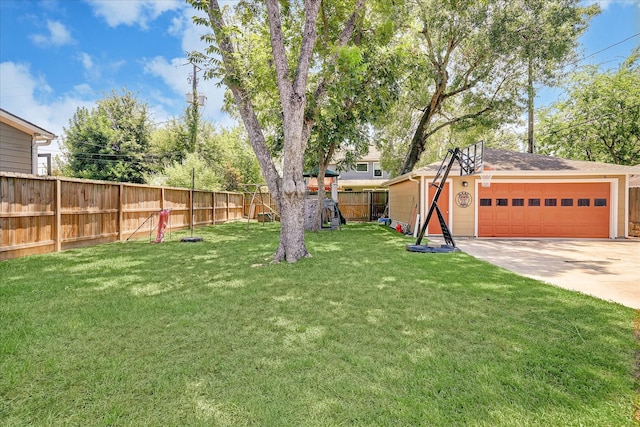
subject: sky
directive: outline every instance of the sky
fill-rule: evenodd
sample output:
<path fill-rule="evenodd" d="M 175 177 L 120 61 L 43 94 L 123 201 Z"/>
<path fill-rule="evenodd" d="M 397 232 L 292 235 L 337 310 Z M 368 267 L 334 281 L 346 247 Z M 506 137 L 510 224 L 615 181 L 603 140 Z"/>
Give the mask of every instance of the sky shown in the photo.
<path fill-rule="evenodd" d="M 192 90 L 188 79 L 194 68 L 188 64 L 186 53 L 194 50 L 203 51 L 206 47 L 199 37 L 206 29 L 194 25 L 191 18 L 196 12 L 182 0 L 0 0 L 0 107 L 59 136 L 50 147 L 41 148 L 39 152 L 59 154 L 59 141 L 78 107 L 94 108 L 96 101 L 115 91 L 128 90 L 149 105 L 152 122 L 160 125 L 172 117 L 179 117 L 187 107 L 185 94 Z M 640 42 L 640 0 L 585 0 L 585 3 L 599 3 L 603 12 L 593 19 L 589 29 L 580 40 L 581 63 L 594 63 L 606 68 L 616 68 Z M 230 126 L 234 123 L 221 109 L 224 88 L 217 87 L 218 81 L 198 79 L 198 92 L 207 96 L 207 104 L 201 111 L 204 119 L 222 126 Z M 559 90 L 538 89 L 538 104 L 550 103 L 562 95 Z"/>

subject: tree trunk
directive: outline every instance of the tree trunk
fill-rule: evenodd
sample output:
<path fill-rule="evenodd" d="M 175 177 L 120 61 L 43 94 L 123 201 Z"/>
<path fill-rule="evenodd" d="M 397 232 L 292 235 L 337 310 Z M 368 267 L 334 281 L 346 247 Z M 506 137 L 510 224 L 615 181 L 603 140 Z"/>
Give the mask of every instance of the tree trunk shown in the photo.
<path fill-rule="evenodd" d="M 280 242 L 273 261 L 283 261 L 294 262 L 308 255 L 304 240 L 304 198 L 306 187 L 303 178 L 303 157 L 309 133 L 303 131 L 308 73 L 317 36 L 316 25 L 320 0 L 306 0 L 302 42 L 295 72 L 291 72 L 287 59 L 278 0 L 266 0 L 271 45 L 283 118 L 284 142 L 282 175 L 278 175 L 273 158 L 268 148 L 248 91 L 240 79 L 233 78 L 239 71 L 234 57 L 237 53 L 229 35 L 217 0 L 209 0 L 205 3 L 193 2 L 195 6 L 207 11 L 209 19 L 207 23 L 213 29 L 223 62 L 226 75 L 224 81 L 232 92 L 255 153 L 270 191 L 277 201 L 281 223 Z"/>
<path fill-rule="evenodd" d="M 303 38 L 299 53 L 297 67 L 292 80 L 286 53 L 278 2 L 274 0 L 266 0 L 266 6 L 269 20 L 270 40 L 277 79 L 278 91 L 283 113 L 284 148 L 283 155 L 282 188 L 280 207 L 281 227 L 280 243 L 273 260 L 293 262 L 308 255 L 304 239 L 304 199 L 306 188 L 303 177 L 304 155 L 307 142 L 306 132 L 303 133 L 308 73 L 317 36 L 316 24 L 321 0 L 305 0 L 305 20 L 303 28 Z"/>
<path fill-rule="evenodd" d="M 416 164 L 420 159 L 421 155 L 425 148 L 424 134 L 426 133 L 426 129 L 430 122 L 432 117 L 432 110 L 430 105 L 423 113 L 412 139 L 408 152 L 400 172 L 401 175 L 412 171 Z"/>
<path fill-rule="evenodd" d="M 281 199 L 280 208 L 281 228 L 279 245 L 273 261 L 278 262 L 286 260 L 288 262 L 295 262 L 302 258 L 310 256 L 306 248 L 304 237 L 304 196 L 300 197 L 297 193 L 291 196 L 286 196 Z"/>
<path fill-rule="evenodd" d="M 528 153 L 534 153 L 534 100 L 535 94 L 533 84 L 533 67 L 531 54 L 529 54 L 528 63 Z"/>
<path fill-rule="evenodd" d="M 306 186 L 303 176 L 304 154 L 306 143 L 302 138 L 302 129 L 305 100 L 304 96 L 291 95 L 290 106 L 284 108 L 285 112 L 284 129 L 285 145 L 283 163 L 282 193 L 280 195 L 280 207 L 281 229 L 279 246 L 274 257 L 275 262 L 283 261 L 294 262 L 301 258 L 309 255 L 305 245 L 304 236 L 304 199 L 306 191 Z"/>

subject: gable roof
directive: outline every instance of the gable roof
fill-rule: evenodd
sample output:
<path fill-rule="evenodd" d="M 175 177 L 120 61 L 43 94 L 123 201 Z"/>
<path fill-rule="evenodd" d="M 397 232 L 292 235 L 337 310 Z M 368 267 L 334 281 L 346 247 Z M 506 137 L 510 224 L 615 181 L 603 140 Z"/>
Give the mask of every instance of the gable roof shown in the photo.
<path fill-rule="evenodd" d="M 357 159 L 358 162 L 379 162 L 381 158 L 381 152 L 376 148 L 375 144 L 370 144 L 368 150 L 367 154 Z M 334 154 L 331 164 L 335 164 L 339 161 L 344 159 L 345 155 L 344 151 L 339 151 Z"/>
<path fill-rule="evenodd" d="M 5 110 L 0 107 L 0 121 L 5 123 L 17 129 L 32 136 L 37 136 L 43 139 L 51 140 L 56 138 L 56 135 L 51 132 L 28 121 Z"/>
<path fill-rule="evenodd" d="M 627 166 L 597 162 L 573 160 L 527 153 L 523 153 L 485 147 L 483 155 L 484 166 L 495 169 L 494 176 L 498 175 L 574 175 L 578 174 L 591 175 L 613 174 L 622 175 L 640 175 L 640 166 Z M 417 176 L 434 176 L 443 161 L 438 161 L 395 178 L 385 183 L 387 185 Z M 456 161 L 453 166 L 450 173 L 459 176 L 460 168 Z"/>

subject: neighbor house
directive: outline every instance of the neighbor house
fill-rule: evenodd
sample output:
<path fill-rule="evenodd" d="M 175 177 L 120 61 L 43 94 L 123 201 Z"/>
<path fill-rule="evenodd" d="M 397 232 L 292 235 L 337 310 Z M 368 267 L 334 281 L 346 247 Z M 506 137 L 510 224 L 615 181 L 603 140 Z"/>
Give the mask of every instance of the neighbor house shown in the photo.
<path fill-rule="evenodd" d="M 0 171 L 30 174 L 37 174 L 38 162 L 38 148 L 44 146 L 49 145 L 56 135 L 30 122 L 3 109 L 0 109 Z"/>
<path fill-rule="evenodd" d="M 495 170 L 489 184 L 483 187 L 480 175 L 460 176 L 459 165 L 454 166 L 443 188 L 438 205 L 453 236 L 488 237 L 563 237 L 594 238 L 621 238 L 629 236 L 629 190 L 630 180 L 640 175 L 640 167 L 570 160 L 553 157 L 484 148 L 484 166 Z M 392 223 L 415 224 L 414 214 L 421 215 L 417 225 L 422 223 L 436 190 L 431 184 L 441 164 L 437 162 L 390 180 L 385 184 L 389 189 L 389 213 Z M 427 234 L 438 235 L 441 231 L 437 218 L 432 218 L 426 230 Z"/>
<path fill-rule="evenodd" d="M 390 177 L 389 173 L 383 170 L 380 163 L 381 154 L 374 146 L 370 146 L 368 154 L 363 157 L 356 162 L 355 168 L 340 172 L 339 183 L 340 190 L 345 191 L 352 191 L 356 192 L 381 190 L 385 191 L 386 189 L 383 185 Z M 329 169 L 337 170 L 337 162 L 341 159 L 340 155 L 337 155 L 336 161 L 329 165 Z"/>

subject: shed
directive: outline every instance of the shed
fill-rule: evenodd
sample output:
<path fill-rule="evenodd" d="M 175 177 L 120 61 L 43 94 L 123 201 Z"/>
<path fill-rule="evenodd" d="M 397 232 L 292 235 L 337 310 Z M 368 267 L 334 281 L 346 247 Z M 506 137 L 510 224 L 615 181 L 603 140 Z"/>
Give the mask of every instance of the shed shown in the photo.
<path fill-rule="evenodd" d="M 480 175 L 459 176 L 459 165 L 454 166 L 444 187 L 438 203 L 453 236 L 484 237 L 554 238 L 621 238 L 629 236 L 629 181 L 640 175 L 640 167 L 563 159 L 554 157 L 486 148 L 483 155 L 484 167 L 495 170 L 489 186 L 482 186 Z M 414 211 L 424 219 L 436 189 L 430 185 L 442 162 L 436 162 L 385 182 L 389 190 L 389 213 L 392 223 L 415 224 Z M 432 218 L 427 228 L 427 235 L 443 234 L 436 218 Z"/>
<path fill-rule="evenodd" d="M 3 109 L 0 109 L 0 171 L 33 174 L 37 174 L 38 147 L 49 145 L 56 135 L 30 122 Z"/>

